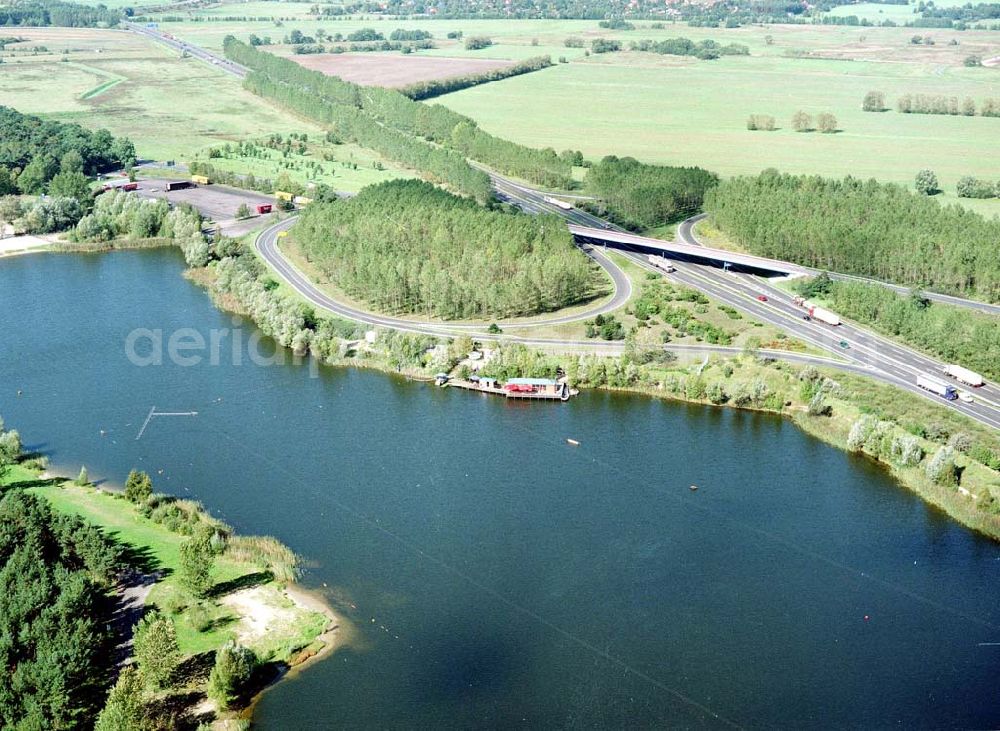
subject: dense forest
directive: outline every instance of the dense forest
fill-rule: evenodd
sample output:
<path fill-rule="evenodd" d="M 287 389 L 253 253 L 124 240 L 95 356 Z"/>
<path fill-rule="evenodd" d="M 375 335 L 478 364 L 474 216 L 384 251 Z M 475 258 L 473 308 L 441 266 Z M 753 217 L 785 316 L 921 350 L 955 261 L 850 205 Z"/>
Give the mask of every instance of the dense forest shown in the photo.
<path fill-rule="evenodd" d="M 995 381 L 1000 380 L 1000 362 L 996 359 L 1000 349 L 1000 318 L 958 307 L 932 302 L 922 297 L 918 291 L 909 296 L 902 296 L 882 286 L 857 282 L 833 281 L 822 275 L 804 284 L 808 296 L 821 296 L 840 314 L 909 343 L 947 362 L 959 363 Z"/>
<path fill-rule="evenodd" d="M 462 89 L 535 71 L 552 65 L 551 57 L 546 55 L 526 59 L 509 66 L 471 74 L 440 79 L 432 79 L 410 84 L 400 89 L 401 93 L 415 100 L 423 100 Z"/>
<path fill-rule="evenodd" d="M 971 296 L 992 302 L 1000 301 L 1000 258 L 997 254 L 997 243 L 1000 239 L 1000 221 L 990 220 L 957 205 L 943 206 L 928 196 L 914 194 L 902 186 L 850 178 L 839 180 L 810 176 L 791 176 L 770 169 L 757 176 L 731 178 L 706 193 L 705 208 L 716 225 L 751 252 L 827 270 L 857 274 L 947 293 Z"/>
<path fill-rule="evenodd" d="M 597 211 L 609 215 L 619 224 L 632 228 L 651 228 L 692 215 L 701 208 L 706 191 L 719 183 L 716 175 L 698 167 L 675 167 L 643 164 L 630 157 L 608 156 L 587 170 L 586 183 L 587 191 L 599 198 L 603 209 Z"/>
<path fill-rule="evenodd" d="M 0 500 L 0 649 L 0 724 L 3 728 L 32 729 L 91 728 L 111 680 L 109 661 L 114 647 L 111 634 L 112 606 L 106 592 L 120 566 L 120 550 L 97 529 L 76 517 L 54 513 L 44 500 L 19 490 L 9 489 Z"/>
<path fill-rule="evenodd" d="M 0 195 L 18 192 L 33 194 L 44 192 L 48 183 L 66 167 L 65 160 L 70 155 L 72 171 L 91 176 L 99 172 L 131 165 L 136 161 L 133 143 L 124 137 L 115 138 L 106 130 L 90 131 L 76 124 L 44 120 L 35 116 L 22 114 L 9 107 L 0 106 Z"/>
<path fill-rule="evenodd" d="M 551 149 L 536 149 L 513 143 L 485 132 L 471 119 L 439 105 L 427 105 L 409 98 L 397 90 L 362 86 L 304 68 L 292 61 L 260 51 L 229 36 L 224 41 L 226 57 L 254 70 L 244 84 L 253 92 L 276 100 L 317 121 L 347 130 L 342 136 L 374 149 L 399 162 L 427 171 L 465 193 L 481 199 L 483 179 L 454 169 L 455 162 L 446 162 L 447 152 L 457 153 L 456 158 L 469 157 L 505 173 L 524 178 L 545 186 L 567 186 L 571 184 L 571 162 Z M 447 168 L 454 180 L 443 178 L 441 172 Z M 405 153 L 409 160 L 393 156 Z M 424 140 L 438 144 L 429 146 Z M 435 164 L 436 170 L 425 167 Z"/>
<path fill-rule="evenodd" d="M 595 274 L 589 260 L 577 249 L 563 222 L 555 217 L 537 217 L 486 209 L 419 180 L 399 180 L 368 187 L 351 200 L 312 206 L 304 212 L 293 233 L 304 252 L 339 288 L 385 312 L 416 312 L 448 319 L 526 316 L 562 308 L 592 296 Z"/>
<path fill-rule="evenodd" d="M 109 9 L 103 5 L 91 6 L 81 4 L 61 2 L 61 0 L 29 0 L 20 2 L 6 3 L 0 5 L 0 26 L 25 26 L 40 27 L 49 26 L 72 27 L 109 27 L 117 25 L 122 16 L 122 12 Z"/>

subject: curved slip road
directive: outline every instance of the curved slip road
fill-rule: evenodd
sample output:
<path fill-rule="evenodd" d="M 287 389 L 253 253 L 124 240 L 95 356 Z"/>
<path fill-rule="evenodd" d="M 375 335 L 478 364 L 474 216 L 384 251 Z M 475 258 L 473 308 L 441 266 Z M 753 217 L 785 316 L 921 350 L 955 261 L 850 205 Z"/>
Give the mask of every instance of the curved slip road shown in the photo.
<path fill-rule="evenodd" d="M 481 340 L 521 343 L 537 347 L 558 347 L 571 350 L 619 353 L 625 349 L 622 341 L 567 340 L 490 334 L 486 332 L 471 332 L 439 323 L 408 320 L 381 315 L 353 307 L 339 302 L 317 288 L 310 279 L 285 257 L 278 247 L 279 233 L 291 227 L 296 220 L 292 217 L 272 225 L 260 233 L 255 240 L 255 249 L 276 273 L 301 296 L 318 308 L 349 320 L 411 333 L 447 337 L 466 334 Z M 762 354 L 778 359 L 804 364 L 825 365 L 864 374 L 871 374 L 867 366 L 855 365 L 828 357 L 777 350 L 760 350 Z M 670 352 L 700 355 L 720 354 L 736 355 L 742 352 L 741 348 L 726 346 L 673 344 L 663 347 Z M 609 266 L 624 275 L 614 263 L 607 259 Z"/>

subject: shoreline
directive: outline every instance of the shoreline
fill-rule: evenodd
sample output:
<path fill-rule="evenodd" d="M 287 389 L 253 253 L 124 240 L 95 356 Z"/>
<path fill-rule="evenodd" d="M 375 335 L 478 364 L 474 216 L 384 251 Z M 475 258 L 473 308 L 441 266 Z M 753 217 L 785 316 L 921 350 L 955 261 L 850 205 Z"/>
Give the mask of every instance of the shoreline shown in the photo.
<path fill-rule="evenodd" d="M 339 614 L 321 592 L 308 589 L 294 580 L 275 577 L 264 554 L 251 554 L 241 541 L 274 540 L 237 533 L 213 516 L 201 503 L 165 494 L 161 499 L 189 510 L 198 524 L 206 523 L 226 533 L 236 552 L 222 551 L 216 559 L 213 573 L 220 587 L 229 578 L 268 572 L 272 578 L 210 598 L 184 600 L 199 605 L 214 606 L 216 613 L 232 617 L 231 629 L 218 635 L 202 635 L 196 641 L 200 649 L 180 647 L 185 656 L 192 656 L 232 639 L 256 651 L 265 680 L 261 686 L 249 686 L 244 705 L 229 709 L 220 709 L 201 684 L 176 687 L 173 692 L 195 692 L 202 699 L 183 708 L 182 715 L 195 722 L 211 716 L 213 727 L 235 717 L 250 719 L 258 700 L 268 689 L 306 669 L 351 643 L 351 623 Z M 73 479 L 60 475 L 61 469 L 26 469 L 26 473 L 47 484 L 23 488 L 41 497 L 55 511 L 73 514 L 115 536 L 122 544 L 146 551 L 160 563 L 137 608 L 144 614 L 155 609 L 167 615 L 178 629 L 190 632 L 186 606 L 177 609 L 178 587 L 170 576 L 178 570 L 165 559 L 164 551 L 189 539 L 169 529 L 126 500 L 121 484 L 77 485 Z M 131 634 L 131 626 L 123 631 Z"/>

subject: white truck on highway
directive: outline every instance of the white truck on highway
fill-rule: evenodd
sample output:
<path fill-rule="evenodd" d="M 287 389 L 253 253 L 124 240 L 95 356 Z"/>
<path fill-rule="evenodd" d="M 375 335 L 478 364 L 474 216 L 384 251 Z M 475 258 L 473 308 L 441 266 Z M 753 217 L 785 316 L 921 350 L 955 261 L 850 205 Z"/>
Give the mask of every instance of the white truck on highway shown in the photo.
<path fill-rule="evenodd" d="M 646 256 L 649 264 L 667 273 L 674 273 L 675 268 L 665 257 L 657 255 L 650 254 Z"/>
<path fill-rule="evenodd" d="M 564 210 L 573 210 L 574 206 L 568 202 L 549 196 L 543 196 L 543 200 Z"/>
<path fill-rule="evenodd" d="M 953 378 L 969 386 L 976 387 L 982 386 L 985 382 L 983 377 L 979 374 L 956 364 L 947 364 L 943 370 L 944 374 Z"/>
<path fill-rule="evenodd" d="M 931 376 L 920 374 L 917 378 L 917 385 L 921 388 L 936 394 L 948 400 L 954 400 L 958 398 L 957 390 L 951 385 Z"/>
<path fill-rule="evenodd" d="M 837 314 L 828 310 L 814 305 L 800 296 L 792 298 L 795 305 L 803 307 L 807 310 L 809 317 L 833 326 L 837 326 L 841 324 L 841 320 Z"/>

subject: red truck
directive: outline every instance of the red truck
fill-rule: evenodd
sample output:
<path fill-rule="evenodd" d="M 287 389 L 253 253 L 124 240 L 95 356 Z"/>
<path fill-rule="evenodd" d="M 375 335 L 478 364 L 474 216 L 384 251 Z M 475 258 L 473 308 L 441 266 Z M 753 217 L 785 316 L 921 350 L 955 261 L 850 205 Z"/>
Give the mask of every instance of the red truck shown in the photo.
<path fill-rule="evenodd" d="M 272 204 L 256 204 L 256 212 L 259 214 L 264 214 L 271 213 L 272 209 Z"/>
<path fill-rule="evenodd" d="M 127 191 L 134 191 L 138 189 L 138 182 L 130 182 L 121 186 L 122 190 Z"/>

